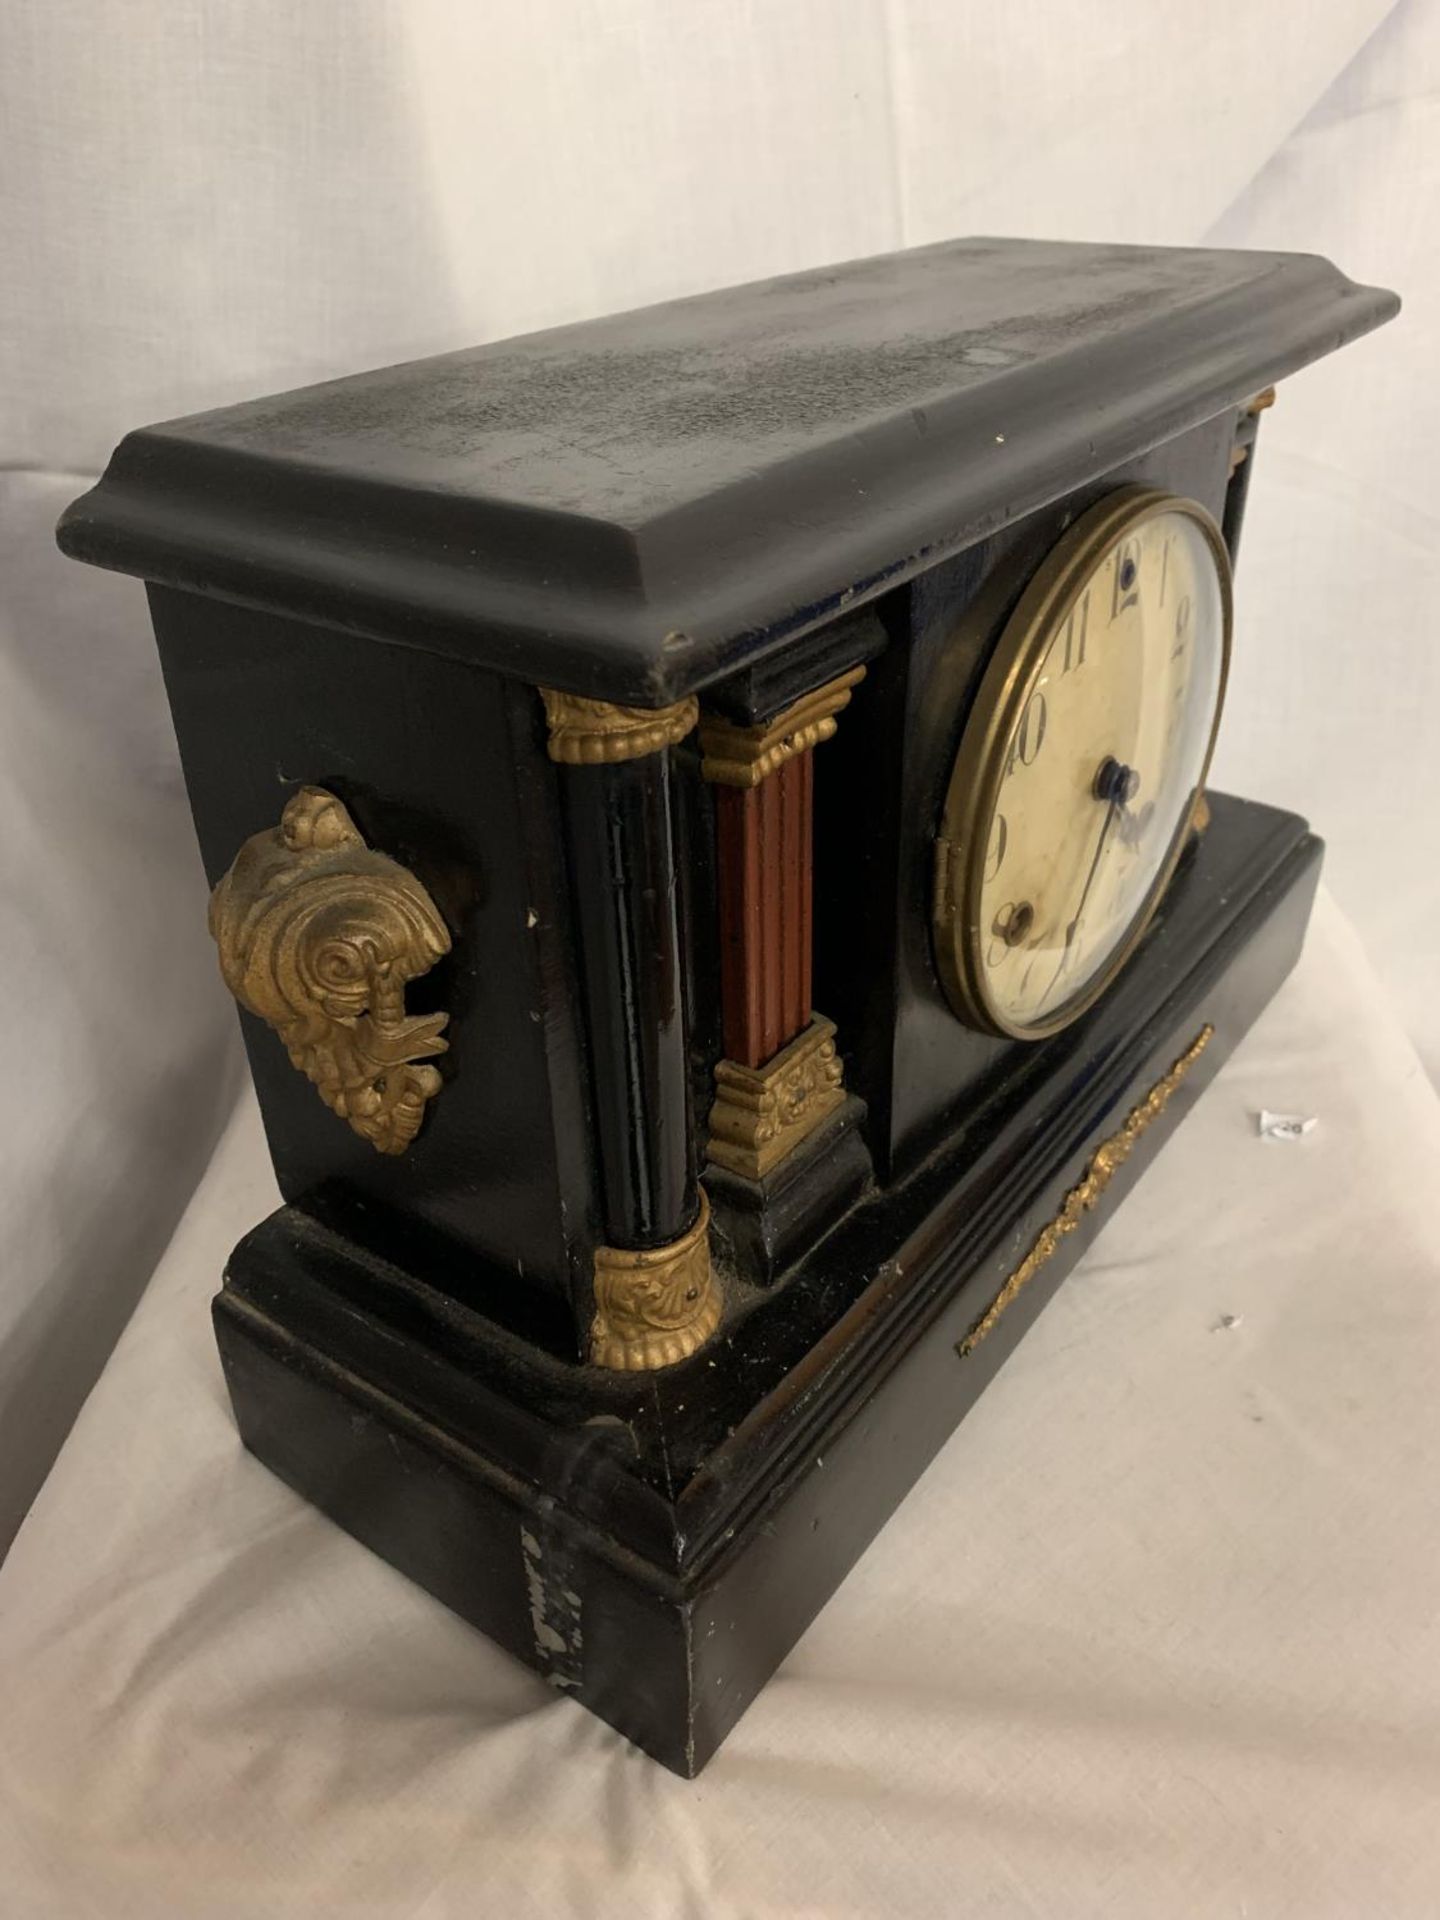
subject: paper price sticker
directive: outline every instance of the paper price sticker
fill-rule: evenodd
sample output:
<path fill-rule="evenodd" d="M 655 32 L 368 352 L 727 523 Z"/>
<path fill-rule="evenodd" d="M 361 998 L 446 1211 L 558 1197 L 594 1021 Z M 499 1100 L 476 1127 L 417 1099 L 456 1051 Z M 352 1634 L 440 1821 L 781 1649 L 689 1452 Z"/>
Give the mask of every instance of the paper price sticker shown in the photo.
<path fill-rule="evenodd" d="M 1296 1141 L 1310 1133 L 1318 1125 L 1318 1117 L 1278 1113 L 1262 1110 L 1257 1117 L 1258 1134 L 1262 1139 L 1281 1141 Z"/>

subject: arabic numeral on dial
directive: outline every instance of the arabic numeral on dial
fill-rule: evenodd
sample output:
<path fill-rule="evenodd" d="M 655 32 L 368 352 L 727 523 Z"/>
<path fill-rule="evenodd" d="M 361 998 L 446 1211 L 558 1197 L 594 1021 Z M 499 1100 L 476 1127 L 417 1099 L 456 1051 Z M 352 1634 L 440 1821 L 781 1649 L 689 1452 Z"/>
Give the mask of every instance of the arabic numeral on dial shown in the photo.
<path fill-rule="evenodd" d="M 1067 675 L 1085 664 L 1088 634 L 1089 594 L 1087 594 L 1078 608 L 1072 611 L 1064 629 L 1062 675 Z"/>
<path fill-rule="evenodd" d="M 988 841 L 984 869 L 984 878 L 987 882 L 996 878 L 1004 861 L 1008 843 L 1008 825 L 1004 814 L 998 812 L 994 815 Z"/>
<path fill-rule="evenodd" d="M 1128 608 L 1139 603 L 1140 546 L 1137 539 L 1131 537 L 1122 542 L 1116 554 L 1111 617 L 1112 621 Z"/>
<path fill-rule="evenodd" d="M 1035 916 L 1034 903 L 1007 901 L 995 916 L 990 928 L 991 940 L 986 950 L 986 964 L 992 968 L 998 965 L 1005 952 L 1024 946 L 1032 929 Z"/>
<path fill-rule="evenodd" d="M 1018 766 L 1030 767 L 1037 759 L 1044 742 L 1047 720 L 1047 705 L 1044 693 L 1037 690 L 1029 700 L 1012 740 L 1007 758 L 1006 775 L 1014 774 Z"/>
<path fill-rule="evenodd" d="M 990 935 L 985 948 L 985 965 L 992 969 L 998 967 L 1015 944 L 1007 935 L 1017 910 L 1016 903 L 1007 901 L 998 911 L 991 926 Z"/>
<path fill-rule="evenodd" d="M 1191 601 L 1189 595 L 1184 595 L 1177 605 L 1174 632 L 1174 644 L 1172 648 L 1172 658 L 1179 658 L 1185 651 L 1189 641 L 1189 633 L 1191 618 Z"/>

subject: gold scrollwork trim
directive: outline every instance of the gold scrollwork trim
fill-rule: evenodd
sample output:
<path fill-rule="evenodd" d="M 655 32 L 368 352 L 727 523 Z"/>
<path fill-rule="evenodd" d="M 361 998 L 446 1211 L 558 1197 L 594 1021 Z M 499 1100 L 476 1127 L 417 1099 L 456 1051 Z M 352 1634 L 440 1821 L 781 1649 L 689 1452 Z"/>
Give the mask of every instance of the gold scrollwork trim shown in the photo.
<path fill-rule="evenodd" d="M 596 1366 L 625 1371 L 658 1369 L 685 1359 L 703 1345 L 719 1324 L 722 1304 L 720 1285 L 711 1267 L 708 1238 L 710 1210 L 702 1188 L 698 1218 L 688 1232 L 665 1247 L 643 1250 L 597 1247 L 594 1257 L 595 1313 L 590 1336 L 590 1358 Z"/>
<path fill-rule="evenodd" d="M 399 863 L 368 847 L 341 801 L 322 788 L 300 788 L 284 808 L 280 825 L 248 838 L 212 895 L 208 917 L 225 982 L 241 1005 L 276 1029 L 294 1065 L 306 1074 L 330 1108 L 381 1153 L 401 1154 L 413 1139 L 442 1078 L 425 1060 L 446 1050 L 446 1013 L 407 1017 L 404 999 L 406 983 L 426 973 L 450 948 L 450 935 L 427 889 Z"/>
<path fill-rule="evenodd" d="M 1077 1229 L 1085 1213 L 1093 1209 L 1145 1130 L 1163 1113 L 1175 1092 L 1213 1038 L 1214 1026 L 1206 1024 L 1185 1052 L 1128 1115 L 1120 1128 L 1097 1147 L 1080 1182 L 1068 1192 L 1058 1214 L 1043 1228 L 1020 1265 L 1010 1275 L 985 1313 L 955 1349 L 962 1359 L 974 1351 L 988 1335 L 1025 1286 L 1057 1251 L 1063 1238 Z"/>
<path fill-rule="evenodd" d="M 843 1069 L 835 1047 L 835 1025 L 818 1014 L 804 1031 L 762 1067 L 754 1069 L 723 1059 L 715 1069 L 717 1096 L 710 1113 L 708 1159 L 717 1166 L 758 1181 L 793 1150 L 844 1102 Z"/>
<path fill-rule="evenodd" d="M 697 725 L 698 701 L 694 695 L 666 707 L 648 709 L 631 707 L 541 688 L 549 731 L 548 750 L 551 760 L 568 765 L 608 764 L 642 757 L 678 743 Z"/>
<path fill-rule="evenodd" d="M 756 786 L 792 758 L 833 737 L 837 729 L 836 716 L 848 705 L 853 688 L 865 677 L 865 666 L 859 666 L 805 695 L 761 726 L 741 727 L 708 712 L 699 720 L 703 778 L 713 783 L 745 788 Z"/>

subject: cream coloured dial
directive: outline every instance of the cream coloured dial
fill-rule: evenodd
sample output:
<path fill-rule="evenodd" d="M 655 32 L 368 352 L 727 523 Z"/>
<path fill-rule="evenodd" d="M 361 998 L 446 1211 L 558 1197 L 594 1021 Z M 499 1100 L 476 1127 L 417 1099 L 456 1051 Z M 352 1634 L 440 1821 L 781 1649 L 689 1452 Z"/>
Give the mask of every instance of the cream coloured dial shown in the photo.
<path fill-rule="evenodd" d="M 1153 911 L 1187 834 L 1209 761 L 1225 681 L 1230 625 L 1229 575 L 1223 541 L 1203 508 L 1171 496 L 1128 490 L 1105 500 L 1073 527 L 1034 578 L 1002 635 L 969 719 L 947 805 L 941 844 L 951 865 L 943 889 L 950 914 L 937 914 L 941 969 L 962 1013 L 1000 1032 L 1031 1038 L 1055 1031 L 1089 1005 L 1122 965 Z"/>

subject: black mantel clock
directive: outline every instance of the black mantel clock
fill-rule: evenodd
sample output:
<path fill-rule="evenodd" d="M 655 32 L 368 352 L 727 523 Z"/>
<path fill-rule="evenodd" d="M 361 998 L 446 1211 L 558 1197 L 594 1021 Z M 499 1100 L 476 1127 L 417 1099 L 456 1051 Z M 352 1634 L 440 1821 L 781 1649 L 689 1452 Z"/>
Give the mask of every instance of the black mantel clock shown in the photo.
<path fill-rule="evenodd" d="M 984 240 L 960 241 L 764 283 L 364 375 L 136 432 L 60 524 L 67 554 L 145 577 L 201 846 L 222 973 L 237 999 L 284 1206 L 234 1249 L 214 1311 L 221 1353 L 246 1446 L 335 1520 L 674 1770 L 697 1772 L 890 1513 L 1296 958 L 1321 854 L 1294 816 L 1205 789 L 1231 649 L 1232 572 L 1260 413 L 1276 380 L 1388 318 L 1398 303 L 1310 256 Z"/>

